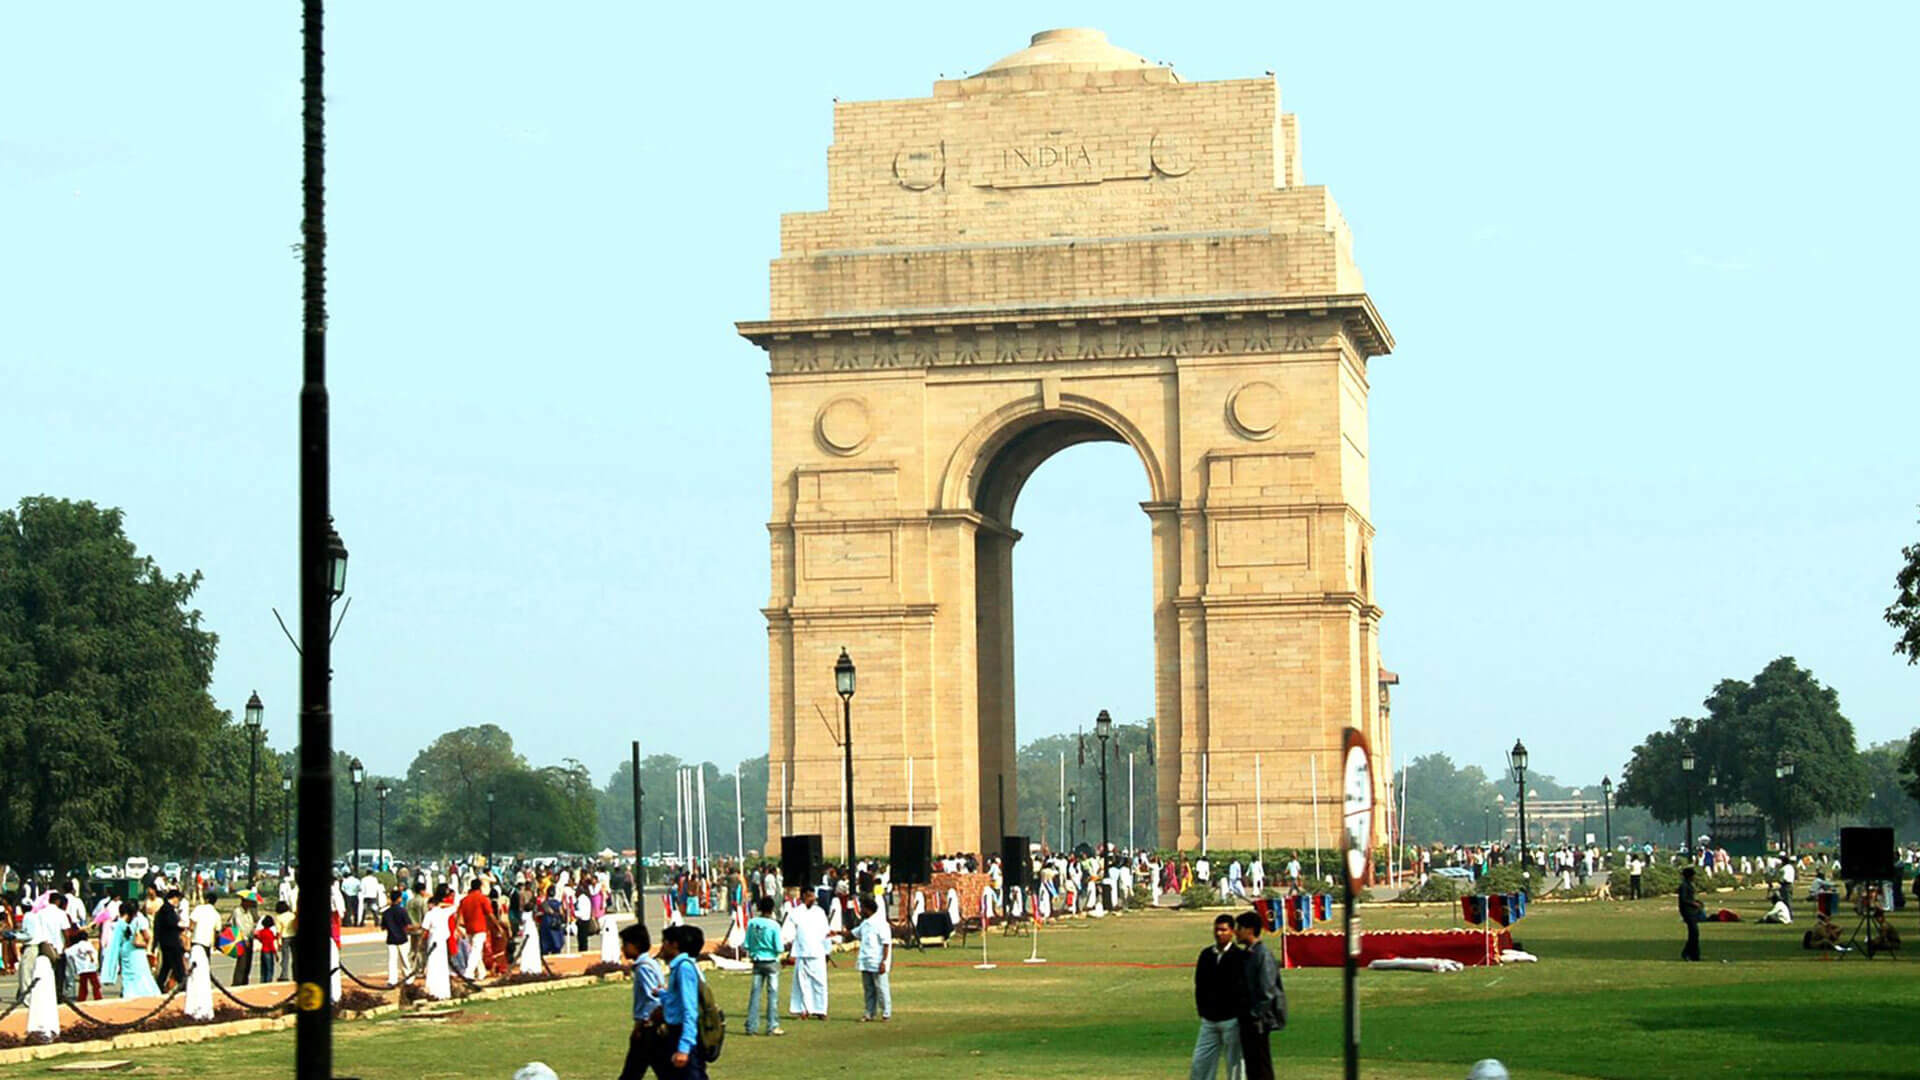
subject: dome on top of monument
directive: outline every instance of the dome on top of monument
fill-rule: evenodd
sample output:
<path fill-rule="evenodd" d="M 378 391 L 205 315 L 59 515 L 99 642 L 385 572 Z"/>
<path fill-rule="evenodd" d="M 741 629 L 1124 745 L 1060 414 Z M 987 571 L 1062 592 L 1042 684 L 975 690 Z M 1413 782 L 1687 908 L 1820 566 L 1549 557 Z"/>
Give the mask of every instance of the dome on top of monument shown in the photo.
<path fill-rule="evenodd" d="M 1144 57 L 1111 44 L 1102 30 L 1088 28 L 1062 28 L 1042 31 L 1034 34 L 1028 47 L 1000 59 L 977 74 L 974 78 L 1014 75 L 1038 70 L 1109 71 L 1159 67 Z"/>

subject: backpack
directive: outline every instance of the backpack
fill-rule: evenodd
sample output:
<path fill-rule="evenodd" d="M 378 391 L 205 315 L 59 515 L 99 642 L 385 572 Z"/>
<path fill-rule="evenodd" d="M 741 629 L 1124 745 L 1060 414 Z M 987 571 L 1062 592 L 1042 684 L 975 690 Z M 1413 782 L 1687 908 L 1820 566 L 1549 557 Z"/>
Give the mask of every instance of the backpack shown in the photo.
<path fill-rule="evenodd" d="M 726 1017 L 724 1011 L 719 1008 L 707 980 L 700 977 L 698 984 L 697 1050 L 704 1061 L 709 1063 L 719 1059 L 723 1048 L 726 1032 Z"/>

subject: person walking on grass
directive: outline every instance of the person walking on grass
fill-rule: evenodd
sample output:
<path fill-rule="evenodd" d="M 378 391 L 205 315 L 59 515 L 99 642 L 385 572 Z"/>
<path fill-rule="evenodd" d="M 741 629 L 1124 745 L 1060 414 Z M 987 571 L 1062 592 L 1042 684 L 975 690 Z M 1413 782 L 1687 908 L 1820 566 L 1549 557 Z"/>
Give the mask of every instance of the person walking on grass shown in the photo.
<path fill-rule="evenodd" d="M 619 937 L 623 958 L 632 966 L 632 1025 L 627 1053 L 620 1080 L 641 1080 L 651 1068 L 660 1074 L 654 1063 L 661 1057 L 660 1036 L 660 1018 L 665 977 L 659 964 L 649 954 L 652 948 L 649 930 L 644 924 L 636 923 L 619 931 Z M 537 952 L 539 943 L 535 938 L 525 946 Z"/>
<path fill-rule="evenodd" d="M 1687 865 L 1681 872 L 1682 879 L 1678 894 L 1679 912 L 1686 926 L 1687 938 L 1681 954 L 1683 961 L 1700 961 L 1698 926 L 1705 906 L 1698 898 L 1694 882 L 1695 868 Z"/>
<path fill-rule="evenodd" d="M 872 896 L 863 894 L 859 899 L 859 907 L 863 918 L 854 931 L 858 944 L 857 966 L 862 980 L 864 1001 L 863 1022 L 891 1020 L 891 1000 L 889 980 L 892 949 L 892 934 L 891 927 Z"/>
<path fill-rule="evenodd" d="M 1224 1057 L 1228 1080 L 1243 1080 L 1243 1065 L 1239 1031 L 1239 1017 L 1246 1011 L 1247 985 L 1245 968 L 1246 953 L 1235 945 L 1235 916 L 1223 914 L 1216 917 L 1213 928 L 1214 943 L 1199 953 L 1194 972 L 1194 992 L 1200 1027 L 1190 1067 L 1190 1080 L 1213 1080 Z"/>
<path fill-rule="evenodd" d="M 773 918 L 775 904 L 772 895 L 762 894 L 756 902 L 757 915 L 748 921 L 745 934 L 744 948 L 752 965 L 752 979 L 745 1030 L 749 1036 L 756 1034 L 755 1026 L 758 1019 L 766 1035 L 780 1036 L 786 1033 L 777 1020 L 777 1003 L 780 963 L 782 952 L 781 927 Z"/>
<path fill-rule="evenodd" d="M 706 1063 L 698 1044 L 699 998 L 701 979 L 696 963 L 704 945 L 704 933 L 696 924 L 684 924 L 667 928 L 663 933 L 662 957 L 669 962 L 662 999 L 661 1016 L 663 1022 L 661 1056 L 657 1059 L 656 1070 L 661 1080 L 706 1080 Z"/>
<path fill-rule="evenodd" d="M 1283 1029 L 1286 1023 L 1286 1001 L 1278 962 L 1261 941 L 1262 920 L 1258 912 L 1246 911 L 1235 918 L 1236 941 L 1245 954 L 1247 989 L 1246 1011 L 1240 1017 L 1240 1042 L 1247 1080 L 1275 1080 L 1269 1042 L 1270 1033 Z"/>

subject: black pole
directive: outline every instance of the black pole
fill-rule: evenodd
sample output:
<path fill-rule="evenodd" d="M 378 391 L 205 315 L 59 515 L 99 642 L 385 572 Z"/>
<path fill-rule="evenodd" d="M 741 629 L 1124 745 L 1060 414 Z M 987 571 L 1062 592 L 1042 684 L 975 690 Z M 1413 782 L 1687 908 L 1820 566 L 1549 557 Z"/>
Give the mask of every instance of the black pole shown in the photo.
<path fill-rule="evenodd" d="M 384 869 L 384 815 L 387 791 L 383 787 L 377 791 L 378 799 L 378 817 L 375 870 L 379 871 Z"/>
<path fill-rule="evenodd" d="M 250 760 L 249 775 L 249 812 L 247 824 L 248 862 L 248 887 L 252 888 L 257 880 L 257 841 L 256 836 L 257 808 L 257 781 L 258 731 L 249 725 Z"/>
<path fill-rule="evenodd" d="M 489 868 L 493 868 L 495 855 L 495 822 L 494 803 L 493 798 L 488 798 L 488 832 L 487 859 Z"/>
<path fill-rule="evenodd" d="M 353 791 L 353 815 L 352 822 L 353 854 L 350 861 L 353 874 L 358 875 L 360 871 L 359 859 L 361 839 L 359 830 L 360 826 L 360 785 L 356 783 L 352 785 Z"/>
<path fill-rule="evenodd" d="M 996 776 L 997 788 L 997 807 L 999 836 L 1006 836 L 1005 825 L 1004 774 L 998 772 Z"/>
<path fill-rule="evenodd" d="M 640 777 L 640 752 L 638 740 L 634 740 L 631 746 L 632 790 L 634 809 L 633 821 L 636 853 L 634 863 L 635 888 L 637 897 L 635 905 L 637 923 L 644 928 L 646 924 L 645 901 L 643 819 L 643 792 Z"/>
<path fill-rule="evenodd" d="M 325 298 L 324 71 L 323 0 L 303 0 L 303 212 L 301 221 L 303 274 L 303 383 L 300 395 L 300 597 L 301 601 L 300 844 L 299 909 L 322 921 L 331 907 L 333 799 L 332 720 L 330 709 L 329 452 L 328 399 L 325 381 L 327 315 Z M 331 1014 L 327 991 L 331 967 L 331 939 L 328 933 L 304 933 L 295 937 L 296 1023 L 296 1076 L 301 1080 L 332 1080 Z"/>
<path fill-rule="evenodd" d="M 853 768 L 850 708 L 851 695 L 843 694 L 844 780 L 846 791 L 845 813 L 846 853 L 846 864 L 850 875 L 855 864 L 857 849 L 855 845 Z"/>
<path fill-rule="evenodd" d="M 1108 816 L 1109 812 L 1108 791 L 1107 738 L 1103 737 L 1099 739 L 1100 751 L 1100 763 L 1102 838 L 1101 854 L 1103 859 L 1108 849 L 1109 839 Z"/>
<path fill-rule="evenodd" d="M 1611 836 L 1610 811 L 1611 807 L 1610 800 L 1610 795 L 1603 795 L 1603 803 L 1605 818 L 1605 824 L 1606 846 L 1610 853 L 1612 849 Z"/>
<path fill-rule="evenodd" d="M 1521 865 L 1524 875 L 1530 875 L 1530 861 L 1528 855 L 1528 838 L 1525 809 L 1525 789 L 1524 770 L 1517 770 L 1519 777 L 1517 797 L 1518 801 L 1518 823 L 1520 846 Z"/>
<path fill-rule="evenodd" d="M 1344 946 L 1343 975 L 1345 996 L 1344 1023 L 1344 1080 L 1359 1080 L 1359 1011 L 1356 982 L 1359 947 L 1354 919 L 1355 887 L 1351 871 L 1351 855 L 1343 850 L 1342 876 L 1344 884 L 1343 942 Z"/>

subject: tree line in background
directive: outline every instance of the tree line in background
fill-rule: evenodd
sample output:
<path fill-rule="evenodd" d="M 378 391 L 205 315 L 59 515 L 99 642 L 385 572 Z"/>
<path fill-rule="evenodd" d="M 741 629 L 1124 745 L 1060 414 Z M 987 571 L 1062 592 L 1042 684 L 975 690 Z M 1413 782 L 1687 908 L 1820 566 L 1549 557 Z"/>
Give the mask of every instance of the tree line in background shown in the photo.
<path fill-rule="evenodd" d="M 126 538 L 120 511 L 49 497 L 31 497 L 0 513 L 0 839 L 0 861 L 67 868 L 136 854 L 221 857 L 245 851 L 250 780 L 259 802 L 253 849 L 267 859 L 282 849 L 282 823 L 295 817 L 291 751 L 249 750 L 250 731 L 208 693 L 219 639 L 190 605 L 202 576 L 166 574 Z M 1615 791 L 1614 836 L 1671 840 L 1692 789 L 1696 814 L 1707 807 L 1679 765 L 1683 751 L 1696 756 L 1695 777 L 1715 777 L 1713 800 L 1730 809 L 1750 808 L 1784 825 L 1890 824 L 1910 836 L 1920 831 L 1920 736 L 1858 749 L 1835 692 L 1784 656 L 1749 680 L 1723 680 L 1705 700 L 1706 716 L 1677 718 L 1635 747 Z M 384 813 L 386 847 L 402 853 L 576 852 L 633 847 L 632 763 L 622 760 L 602 787 L 580 761 L 533 765 L 501 727 L 485 724 L 444 733 L 419 752 L 403 777 L 367 775 L 360 789 L 360 846 L 377 847 Z M 1020 747 L 1010 813 L 1022 833 L 1062 847 L 1062 761 L 1072 838 L 1097 843 L 1101 833 L 1098 739 L 1059 734 Z M 1511 785 L 1434 753 L 1407 765 L 1405 835 L 1412 842 L 1465 842 L 1496 832 Z M 712 852 L 765 849 L 769 760 L 764 755 L 738 764 L 738 799 L 733 774 L 704 761 L 707 839 Z M 1108 747 L 1107 834 L 1121 844 L 1128 838 L 1127 763 L 1133 758 L 1133 836 L 1149 845 L 1157 835 L 1157 786 L 1149 723 L 1117 725 Z M 657 753 L 642 760 L 644 851 L 675 848 L 675 773 L 688 763 Z M 1920 543 L 1906 548 L 1887 622 L 1901 632 L 1894 651 L 1920 662 Z M 335 837 L 342 853 L 354 844 L 350 753 L 335 751 Z M 1530 798 L 1563 799 L 1573 791 L 1547 775 L 1529 773 Z M 1795 762 L 1791 782 L 1775 773 L 1784 755 Z M 1597 804 L 1598 783 L 1581 785 L 1582 797 Z"/>

